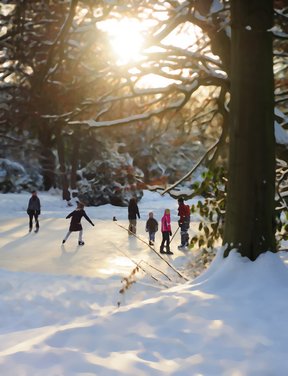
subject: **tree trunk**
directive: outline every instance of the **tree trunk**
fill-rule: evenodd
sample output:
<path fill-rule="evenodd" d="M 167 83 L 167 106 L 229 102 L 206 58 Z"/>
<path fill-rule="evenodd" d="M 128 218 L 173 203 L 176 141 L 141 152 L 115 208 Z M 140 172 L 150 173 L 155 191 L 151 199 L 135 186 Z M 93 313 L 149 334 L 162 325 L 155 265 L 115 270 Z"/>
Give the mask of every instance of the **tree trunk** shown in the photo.
<path fill-rule="evenodd" d="M 62 128 L 61 124 L 57 124 L 56 132 L 57 149 L 59 162 L 60 170 L 60 174 L 62 189 L 62 195 L 63 199 L 68 201 L 71 199 L 69 191 L 69 187 L 66 168 L 65 161 L 65 153 L 64 144 L 62 136 Z"/>
<path fill-rule="evenodd" d="M 39 140 L 41 144 L 40 158 L 40 162 L 42 169 L 43 180 L 44 190 L 47 191 L 51 188 L 55 186 L 55 157 L 52 151 L 52 129 L 45 123 L 38 126 L 38 134 Z"/>
<path fill-rule="evenodd" d="M 79 157 L 80 139 L 80 132 L 78 131 L 74 131 L 74 133 L 72 136 L 73 143 L 72 146 L 72 151 L 71 170 L 71 181 L 70 179 L 71 185 L 71 189 L 76 190 L 77 188 L 77 177 L 78 161 Z"/>
<path fill-rule="evenodd" d="M 231 0 L 232 41 L 231 78 L 231 111 L 229 135 L 229 163 L 226 216 L 225 220 L 224 243 L 229 245 L 224 255 L 227 256 L 232 248 L 237 248 L 242 255 L 254 260 L 262 253 L 269 250 L 275 252 L 275 228 L 274 219 L 275 203 L 274 199 L 275 185 L 275 162 L 274 111 L 273 53 L 271 32 L 267 31 L 273 26 L 273 0 Z"/>

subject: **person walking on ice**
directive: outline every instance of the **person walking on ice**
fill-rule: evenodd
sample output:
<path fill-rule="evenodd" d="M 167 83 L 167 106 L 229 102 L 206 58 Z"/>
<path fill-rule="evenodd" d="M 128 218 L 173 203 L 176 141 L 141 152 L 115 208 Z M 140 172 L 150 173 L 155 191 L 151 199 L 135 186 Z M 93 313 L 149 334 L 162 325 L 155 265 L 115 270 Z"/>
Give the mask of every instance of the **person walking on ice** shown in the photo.
<path fill-rule="evenodd" d="M 149 236 L 149 245 L 153 246 L 155 241 L 155 235 L 158 230 L 158 223 L 156 219 L 154 218 L 153 213 L 154 212 L 150 212 L 149 215 L 149 217 L 146 223 L 146 232 L 148 232 Z"/>
<path fill-rule="evenodd" d="M 162 240 L 160 248 L 160 253 L 172 254 L 174 253 L 170 251 L 170 236 L 172 236 L 171 228 L 170 209 L 165 209 L 165 211 L 163 216 L 161 219 L 161 224 Z M 166 252 L 164 251 L 164 247 L 166 241 Z"/>
<path fill-rule="evenodd" d="M 37 195 L 37 193 L 36 191 L 32 191 L 31 193 L 32 195 L 29 200 L 27 209 L 27 213 L 29 216 L 29 232 L 33 231 L 32 230 L 33 224 L 33 218 L 35 219 L 35 223 L 36 227 L 35 232 L 36 234 L 39 230 L 39 223 L 38 216 L 40 215 L 41 211 L 41 207 L 40 200 Z"/>
<path fill-rule="evenodd" d="M 77 202 L 77 207 L 74 211 L 67 215 L 66 219 L 72 218 L 71 219 L 69 230 L 66 235 L 62 242 L 63 245 L 67 240 L 71 233 L 72 232 L 78 231 L 79 232 L 78 241 L 78 245 L 83 245 L 85 244 L 83 240 L 82 241 L 83 229 L 81 224 L 81 220 L 83 216 L 93 227 L 95 225 L 94 224 L 91 220 L 86 213 L 84 209 L 84 204 L 78 201 Z"/>
<path fill-rule="evenodd" d="M 135 234 L 136 234 L 137 217 L 137 215 L 140 220 L 140 217 L 139 210 L 136 199 L 134 197 L 130 199 L 128 207 L 128 212 L 129 228 L 128 228 L 130 233 Z"/>

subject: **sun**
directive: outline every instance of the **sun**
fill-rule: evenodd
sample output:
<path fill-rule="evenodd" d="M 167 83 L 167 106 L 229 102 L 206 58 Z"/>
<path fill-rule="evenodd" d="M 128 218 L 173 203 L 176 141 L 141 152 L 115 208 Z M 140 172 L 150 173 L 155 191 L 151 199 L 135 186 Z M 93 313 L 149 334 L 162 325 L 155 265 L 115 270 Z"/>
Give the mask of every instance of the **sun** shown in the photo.
<path fill-rule="evenodd" d="M 106 34 L 110 43 L 110 47 L 114 57 L 116 65 L 121 66 L 128 65 L 129 72 L 133 74 L 133 69 L 132 65 L 145 64 L 149 59 L 149 54 L 154 52 L 161 51 L 161 43 L 159 47 L 155 46 L 151 47 L 146 39 L 150 29 L 156 26 L 155 20 L 147 18 L 140 21 L 135 18 L 124 17 L 120 19 L 113 18 L 101 22 L 99 26 Z M 200 30 L 189 23 L 181 24 L 162 41 L 164 48 L 170 46 L 193 52 L 198 45 L 197 40 L 201 34 Z M 137 81 L 137 87 L 158 88 L 165 87 L 176 82 L 171 73 L 171 79 L 161 72 L 158 75 L 153 73 L 143 73 Z M 185 68 L 182 73 L 185 74 Z M 136 66 L 135 70 L 139 69 Z"/>
<path fill-rule="evenodd" d="M 116 56 L 118 64 L 125 64 L 134 61 L 139 61 L 141 58 L 141 51 L 143 47 L 144 42 L 143 33 L 143 26 L 140 22 L 135 19 L 128 18 L 124 18 L 118 21 L 111 21 L 108 31 L 110 35 L 110 41 L 112 49 Z"/>

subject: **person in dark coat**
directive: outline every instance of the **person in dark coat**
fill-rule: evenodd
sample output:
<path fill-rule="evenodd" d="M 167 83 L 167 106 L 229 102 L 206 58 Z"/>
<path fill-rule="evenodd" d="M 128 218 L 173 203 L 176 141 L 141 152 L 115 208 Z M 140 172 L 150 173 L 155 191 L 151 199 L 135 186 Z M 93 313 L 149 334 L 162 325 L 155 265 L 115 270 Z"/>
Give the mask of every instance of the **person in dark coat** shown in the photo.
<path fill-rule="evenodd" d="M 31 194 L 32 194 L 29 200 L 27 209 L 27 213 L 29 216 L 29 232 L 31 232 L 33 227 L 33 218 L 35 219 L 35 223 L 36 227 L 35 232 L 38 232 L 39 230 L 39 223 L 38 216 L 40 215 L 41 211 L 41 205 L 40 200 L 37 195 L 37 193 L 36 191 L 32 191 Z"/>
<path fill-rule="evenodd" d="M 129 227 L 129 231 L 134 234 L 136 234 L 137 217 L 137 215 L 140 220 L 140 216 L 138 207 L 136 199 L 134 197 L 130 199 L 128 207 L 128 213 Z"/>
<path fill-rule="evenodd" d="M 146 222 L 146 232 L 148 232 L 149 236 L 149 245 L 153 246 L 155 241 L 155 235 L 158 230 L 158 222 L 154 217 L 153 212 L 151 212 L 150 211 L 148 220 Z"/>
<path fill-rule="evenodd" d="M 78 242 L 79 245 L 83 245 L 85 244 L 83 240 L 82 241 L 83 229 L 81 224 L 81 220 L 83 216 L 93 227 L 95 225 L 94 224 L 91 220 L 86 213 L 84 209 L 84 204 L 77 201 L 77 207 L 74 211 L 67 215 L 66 219 L 67 219 L 71 218 L 70 225 L 69 229 L 65 237 L 62 242 L 62 244 L 64 244 L 72 232 L 79 231 Z"/>

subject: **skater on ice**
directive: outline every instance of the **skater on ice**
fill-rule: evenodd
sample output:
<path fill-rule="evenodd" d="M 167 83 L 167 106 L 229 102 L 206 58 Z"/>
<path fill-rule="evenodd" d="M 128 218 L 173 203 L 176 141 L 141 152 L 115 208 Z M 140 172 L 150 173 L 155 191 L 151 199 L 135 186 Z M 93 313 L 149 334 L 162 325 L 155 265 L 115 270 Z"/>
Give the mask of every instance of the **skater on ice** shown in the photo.
<path fill-rule="evenodd" d="M 37 193 L 36 191 L 32 191 L 31 194 L 32 194 L 29 200 L 27 209 L 27 213 L 29 216 L 29 232 L 31 232 L 33 227 L 33 217 L 35 221 L 35 226 L 36 226 L 35 230 L 36 234 L 39 230 L 39 220 L 38 218 L 41 212 L 41 205 L 40 200 L 37 195 Z"/>
<path fill-rule="evenodd" d="M 62 242 L 63 245 L 67 240 L 71 233 L 72 232 L 79 232 L 78 239 L 78 245 L 83 245 L 85 244 L 82 238 L 83 234 L 83 229 L 81 224 L 81 220 L 83 216 L 93 227 L 95 225 L 94 224 L 91 220 L 86 213 L 84 209 L 84 204 L 78 201 L 77 202 L 77 207 L 74 211 L 67 215 L 66 219 L 72 218 L 71 219 L 70 226 L 68 231 L 65 237 Z"/>

